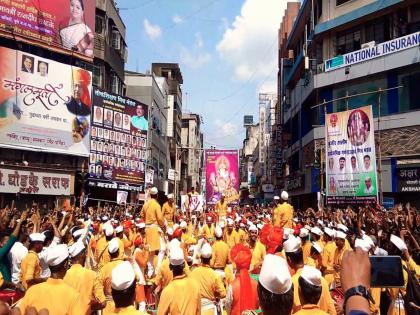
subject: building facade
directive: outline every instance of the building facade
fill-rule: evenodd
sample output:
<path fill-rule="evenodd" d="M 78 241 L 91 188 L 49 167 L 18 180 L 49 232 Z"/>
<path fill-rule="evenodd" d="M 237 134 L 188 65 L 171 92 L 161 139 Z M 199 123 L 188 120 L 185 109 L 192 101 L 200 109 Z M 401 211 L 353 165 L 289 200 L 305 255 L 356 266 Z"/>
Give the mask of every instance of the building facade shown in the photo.
<path fill-rule="evenodd" d="M 201 192 L 202 185 L 203 161 L 203 135 L 201 131 L 202 118 L 199 114 L 189 113 L 183 113 L 182 116 L 181 145 L 180 153 L 181 157 L 180 184 L 180 192 L 186 193 L 192 190 L 190 188 L 194 188 L 199 192 Z"/>
<path fill-rule="evenodd" d="M 420 151 L 418 139 L 420 134 L 420 113 L 418 81 L 420 77 L 419 35 L 420 27 L 420 4 L 416 1 L 381 0 L 375 1 L 363 0 L 305 1 L 302 5 L 286 43 L 286 49 L 293 53 L 293 59 L 281 63 L 279 71 L 279 85 L 285 145 L 283 157 L 285 161 L 284 174 L 285 187 L 289 192 L 298 209 L 316 205 L 318 192 L 323 191 L 325 179 L 320 176 L 320 168 L 314 164 L 319 150 L 325 150 L 324 135 L 325 113 L 337 112 L 369 105 L 373 107 L 376 148 L 378 160 L 378 177 L 382 178 L 381 183 L 383 196 L 395 202 L 410 201 L 418 206 L 419 198 L 414 191 L 419 187 L 404 188 L 407 181 L 403 174 L 417 174 Z"/>
<path fill-rule="evenodd" d="M 162 195 L 168 193 L 168 171 L 170 166 L 169 151 L 167 132 L 167 119 L 168 115 L 167 100 L 169 89 L 166 78 L 156 76 L 153 74 L 143 74 L 130 71 L 126 71 L 125 75 L 126 95 L 148 106 L 148 120 L 149 128 L 147 145 L 148 155 L 146 166 L 147 170 L 153 171 L 153 185 L 156 186 Z"/>

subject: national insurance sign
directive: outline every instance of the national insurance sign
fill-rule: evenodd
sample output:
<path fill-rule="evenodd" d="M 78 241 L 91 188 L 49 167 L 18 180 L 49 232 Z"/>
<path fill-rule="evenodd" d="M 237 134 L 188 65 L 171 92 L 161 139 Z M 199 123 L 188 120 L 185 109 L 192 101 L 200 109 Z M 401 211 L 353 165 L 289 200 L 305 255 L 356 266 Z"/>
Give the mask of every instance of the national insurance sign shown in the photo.
<path fill-rule="evenodd" d="M 380 57 L 420 45 L 420 31 L 412 34 L 401 37 L 385 42 L 379 44 L 373 47 L 366 48 L 343 55 L 337 56 L 324 62 L 325 72 L 326 72 L 341 68 Z"/>

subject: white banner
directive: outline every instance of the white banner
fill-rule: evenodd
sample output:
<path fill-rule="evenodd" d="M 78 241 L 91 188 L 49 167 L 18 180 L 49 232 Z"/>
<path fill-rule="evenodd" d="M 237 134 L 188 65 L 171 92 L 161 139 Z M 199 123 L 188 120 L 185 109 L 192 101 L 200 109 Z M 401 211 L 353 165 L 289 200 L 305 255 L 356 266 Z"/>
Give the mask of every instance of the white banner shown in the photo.
<path fill-rule="evenodd" d="M 51 195 L 70 195 L 73 193 L 72 189 L 73 185 L 72 176 L 67 174 L 27 171 L 7 169 L 0 169 L 0 193 L 19 193 L 28 194 Z"/>
<path fill-rule="evenodd" d="M 192 195 L 188 203 L 187 199 L 188 201 L 188 195 L 181 195 L 181 209 L 184 214 L 186 211 L 186 209 L 188 206 L 191 212 L 195 211 L 199 211 L 202 212 L 204 205 L 204 196 L 202 195 Z"/>
<path fill-rule="evenodd" d="M 126 191 L 117 191 L 117 204 L 121 205 L 122 204 L 126 204 L 127 202 L 128 192 Z"/>
<path fill-rule="evenodd" d="M 23 52 L 0 47 L 0 146 L 82 156 L 89 156 L 89 141 L 91 106 L 91 73 L 86 70 Z"/>

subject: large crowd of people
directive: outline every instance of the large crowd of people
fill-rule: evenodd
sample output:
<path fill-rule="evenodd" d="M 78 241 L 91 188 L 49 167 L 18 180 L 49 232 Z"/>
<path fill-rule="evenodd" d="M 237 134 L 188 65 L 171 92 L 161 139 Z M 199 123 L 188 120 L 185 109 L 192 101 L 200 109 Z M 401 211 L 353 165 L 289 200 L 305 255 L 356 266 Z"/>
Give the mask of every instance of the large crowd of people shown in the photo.
<path fill-rule="evenodd" d="M 120 205 L 64 211 L 55 209 L 45 213 L 35 205 L 29 209 L 3 208 L 0 212 L 0 314 L 126 314 L 262 314 L 267 315 L 282 314 L 419 314 L 420 308 L 418 278 L 420 274 L 419 262 L 420 213 L 408 204 L 396 206 L 393 210 L 386 210 L 379 205 L 367 205 L 360 207 L 297 210 L 291 205 L 286 191 L 275 197 L 271 206 L 229 206 L 222 196 L 220 201 L 199 211 L 181 211 L 176 207 L 173 194 L 169 194 L 162 207 L 157 200 L 158 190 L 152 187 L 149 198 L 142 207 Z M 370 279 L 371 273 L 369 255 L 382 256 L 394 255 L 401 257 L 405 287 L 371 287 Z"/>

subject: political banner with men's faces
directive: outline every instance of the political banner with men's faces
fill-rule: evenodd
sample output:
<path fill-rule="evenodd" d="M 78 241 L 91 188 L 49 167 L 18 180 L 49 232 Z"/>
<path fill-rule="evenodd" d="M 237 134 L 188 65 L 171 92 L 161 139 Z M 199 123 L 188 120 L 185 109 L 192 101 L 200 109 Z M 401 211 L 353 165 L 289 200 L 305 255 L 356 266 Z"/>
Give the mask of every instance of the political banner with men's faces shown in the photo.
<path fill-rule="evenodd" d="M 138 185 L 143 185 L 145 181 L 145 172 L 147 156 L 147 142 L 148 122 L 147 118 L 148 110 L 147 106 L 133 99 L 110 93 L 94 88 L 93 93 L 93 102 L 91 122 L 92 124 L 91 133 L 89 175 L 91 179 L 106 180 Z"/>
<path fill-rule="evenodd" d="M 378 192 L 377 180 L 373 117 L 371 105 L 355 109 L 342 112 L 327 114 L 326 119 L 325 138 L 326 136 L 326 156 L 325 160 L 326 166 L 326 187 L 327 203 L 331 205 L 346 204 L 364 204 L 376 200 Z"/>
<path fill-rule="evenodd" d="M 83 156 L 89 156 L 89 141 L 91 106 L 91 72 L 80 68 L 61 63 L 24 52 L 0 47 L 0 146 L 4 147 Z"/>

